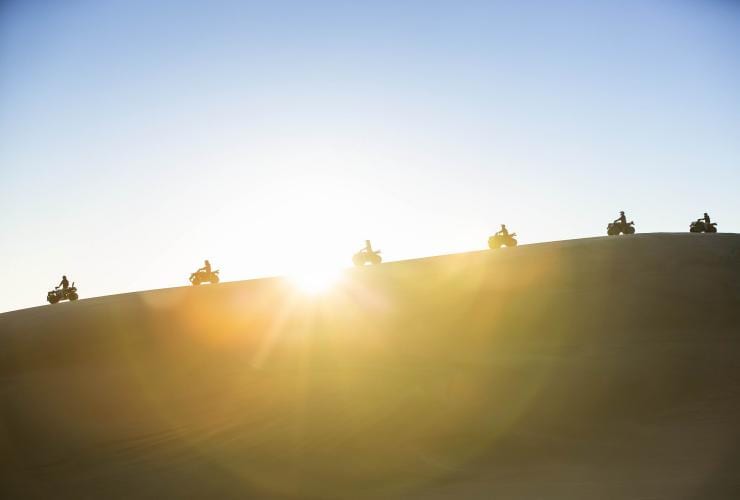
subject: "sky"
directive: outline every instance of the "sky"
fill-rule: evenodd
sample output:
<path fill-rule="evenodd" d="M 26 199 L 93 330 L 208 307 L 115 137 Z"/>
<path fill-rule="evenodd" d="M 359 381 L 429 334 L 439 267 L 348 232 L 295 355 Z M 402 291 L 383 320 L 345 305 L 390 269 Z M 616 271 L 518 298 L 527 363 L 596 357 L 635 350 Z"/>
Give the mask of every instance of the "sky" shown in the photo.
<path fill-rule="evenodd" d="M 369 238 L 388 261 L 484 249 L 488 237 L 504 222 L 525 243 L 604 235 L 606 223 L 625 210 L 639 232 L 686 231 L 690 221 L 708 210 L 723 232 L 740 231 L 740 2 L 715 0 L 370 1 L 164 1 L 120 0 L 56 2 L 6 0 L 0 4 L 0 257 L 3 263 L 0 311 L 45 304 L 46 293 L 65 275 L 77 283 L 82 297 L 186 285 L 189 274 L 208 257 L 225 281 L 295 273 L 307 268 L 351 265 L 350 257 Z"/>

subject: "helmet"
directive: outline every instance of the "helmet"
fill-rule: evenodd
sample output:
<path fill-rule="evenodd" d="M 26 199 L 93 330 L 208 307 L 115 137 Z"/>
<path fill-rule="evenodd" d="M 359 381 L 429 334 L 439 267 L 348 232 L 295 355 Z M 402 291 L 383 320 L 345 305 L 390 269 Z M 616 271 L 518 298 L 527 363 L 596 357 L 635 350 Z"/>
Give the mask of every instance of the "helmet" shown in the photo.
<path fill-rule="evenodd" d="M 67 279 L 65 274 L 64 276 L 63 274 L 63 279 Z"/>
<path fill-rule="evenodd" d="M 624 211 L 620 211 L 620 215 L 624 215 L 625 212 Z"/>

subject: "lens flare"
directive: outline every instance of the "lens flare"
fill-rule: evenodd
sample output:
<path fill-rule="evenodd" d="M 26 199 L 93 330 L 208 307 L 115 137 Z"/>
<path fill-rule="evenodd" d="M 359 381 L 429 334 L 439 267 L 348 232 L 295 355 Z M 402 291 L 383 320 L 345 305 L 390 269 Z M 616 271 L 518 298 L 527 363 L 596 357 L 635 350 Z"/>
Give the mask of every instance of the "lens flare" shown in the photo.
<path fill-rule="evenodd" d="M 289 276 L 290 281 L 296 288 L 305 293 L 315 295 L 327 292 L 335 286 L 340 280 L 341 274 L 340 269 L 328 268 L 311 268 L 291 273 Z"/>

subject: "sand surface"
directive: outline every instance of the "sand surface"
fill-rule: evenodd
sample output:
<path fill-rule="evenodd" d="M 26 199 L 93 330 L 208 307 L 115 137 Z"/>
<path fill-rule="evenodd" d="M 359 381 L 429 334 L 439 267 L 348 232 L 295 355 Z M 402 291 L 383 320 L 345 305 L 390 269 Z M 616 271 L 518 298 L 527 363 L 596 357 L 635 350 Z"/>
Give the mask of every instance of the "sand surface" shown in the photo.
<path fill-rule="evenodd" d="M 0 498 L 529 499 L 740 499 L 740 235 L 648 234 L 636 236 L 565 241 L 384 264 L 376 268 L 347 271 L 343 282 L 327 295 L 310 297 L 280 278 L 110 296 L 0 314 Z"/>

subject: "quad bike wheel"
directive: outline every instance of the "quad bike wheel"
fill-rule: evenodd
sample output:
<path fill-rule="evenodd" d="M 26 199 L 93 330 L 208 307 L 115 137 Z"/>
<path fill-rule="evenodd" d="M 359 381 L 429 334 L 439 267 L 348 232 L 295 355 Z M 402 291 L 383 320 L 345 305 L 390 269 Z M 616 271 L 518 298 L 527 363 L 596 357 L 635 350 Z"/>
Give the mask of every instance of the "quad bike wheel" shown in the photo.
<path fill-rule="evenodd" d="M 200 279 L 196 277 L 191 281 L 192 285 L 197 286 L 201 284 L 201 283 Z"/>
<path fill-rule="evenodd" d="M 59 302 L 59 297 L 55 295 L 47 297 L 48 302 L 51 304 L 55 304 Z"/>
<path fill-rule="evenodd" d="M 509 247 L 513 247 L 517 246 L 518 243 L 516 239 L 512 238 L 511 238 L 509 242 L 506 243 L 506 246 Z"/>
<path fill-rule="evenodd" d="M 79 298 L 77 293 L 71 293 L 68 298 L 69 298 L 70 301 L 74 301 L 78 299 Z"/>
<path fill-rule="evenodd" d="M 710 225 L 706 230 L 707 233 L 716 233 L 717 231 L 717 230 L 716 226 L 712 225 Z"/>
<path fill-rule="evenodd" d="M 630 225 L 628 225 L 623 229 L 623 233 L 626 234 L 630 234 L 630 235 L 635 233 L 635 229 L 634 226 Z"/>
<path fill-rule="evenodd" d="M 211 278 L 211 283 L 214 284 L 218 284 L 220 280 L 218 275 L 217 274 L 213 274 Z"/>

